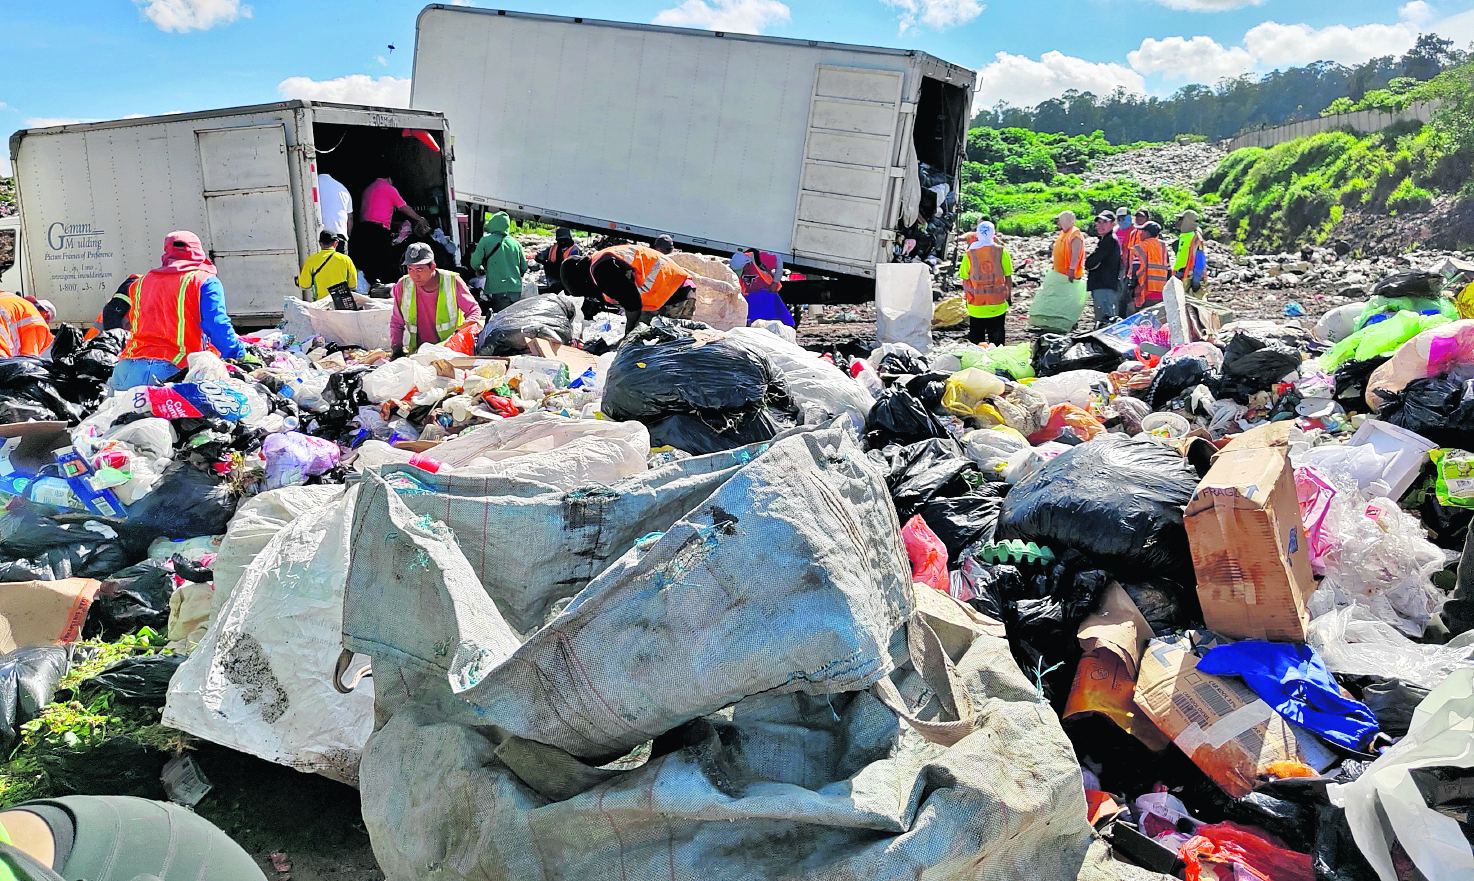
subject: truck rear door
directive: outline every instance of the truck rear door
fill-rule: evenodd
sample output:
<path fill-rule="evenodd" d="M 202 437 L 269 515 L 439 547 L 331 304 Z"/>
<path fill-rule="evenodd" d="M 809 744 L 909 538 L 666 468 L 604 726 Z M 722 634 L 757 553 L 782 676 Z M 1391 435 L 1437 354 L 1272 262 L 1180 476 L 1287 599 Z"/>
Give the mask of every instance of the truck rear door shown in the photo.
<path fill-rule="evenodd" d="M 793 242 L 794 257 L 847 263 L 870 267 L 864 274 L 873 274 L 873 264 L 889 260 L 884 251 L 891 237 L 886 209 L 890 201 L 892 169 L 898 123 L 902 109 L 903 72 L 819 64 L 815 77 Z"/>
<path fill-rule="evenodd" d="M 297 250 L 285 128 L 279 123 L 197 131 L 208 229 L 206 246 L 224 284 L 228 310 L 234 317 L 279 313 L 282 293 L 297 272 Z"/>

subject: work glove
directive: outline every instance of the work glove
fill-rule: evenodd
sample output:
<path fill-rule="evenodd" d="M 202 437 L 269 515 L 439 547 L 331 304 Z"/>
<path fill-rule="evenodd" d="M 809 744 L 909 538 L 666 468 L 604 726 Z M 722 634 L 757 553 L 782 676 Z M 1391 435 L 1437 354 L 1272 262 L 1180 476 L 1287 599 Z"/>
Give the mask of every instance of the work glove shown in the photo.
<path fill-rule="evenodd" d="M 392 348 L 391 360 L 397 360 L 405 357 L 405 350 L 403 346 L 396 346 Z"/>

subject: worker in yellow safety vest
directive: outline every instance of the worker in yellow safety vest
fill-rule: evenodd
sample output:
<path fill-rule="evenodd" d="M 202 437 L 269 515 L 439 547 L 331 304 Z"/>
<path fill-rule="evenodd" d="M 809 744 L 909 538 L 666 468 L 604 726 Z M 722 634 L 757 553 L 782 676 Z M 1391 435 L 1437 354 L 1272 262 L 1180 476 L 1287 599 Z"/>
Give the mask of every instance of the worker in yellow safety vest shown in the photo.
<path fill-rule="evenodd" d="M 392 292 L 394 307 L 390 317 L 390 338 L 394 359 L 413 353 L 425 342 L 442 343 L 468 323 L 479 322 L 482 316 L 480 307 L 459 275 L 453 272 L 437 269 L 433 250 L 426 243 L 411 243 L 404 254 L 408 273 L 394 285 Z"/>
<path fill-rule="evenodd" d="M 1166 245 L 1160 240 L 1161 226 L 1154 222 L 1150 222 L 1143 228 L 1141 240 L 1133 247 L 1128 258 L 1128 284 L 1132 292 L 1132 315 L 1150 303 L 1161 302 L 1163 298 L 1163 291 L 1173 272 L 1173 257 Z"/>
<path fill-rule="evenodd" d="M 1003 346 L 1005 337 L 1005 319 L 1011 302 L 1013 266 L 1011 256 L 996 240 L 996 229 L 991 222 L 984 220 L 979 223 L 975 234 L 968 234 L 969 244 L 959 268 L 969 320 L 969 341 L 975 344 L 988 343 Z"/>

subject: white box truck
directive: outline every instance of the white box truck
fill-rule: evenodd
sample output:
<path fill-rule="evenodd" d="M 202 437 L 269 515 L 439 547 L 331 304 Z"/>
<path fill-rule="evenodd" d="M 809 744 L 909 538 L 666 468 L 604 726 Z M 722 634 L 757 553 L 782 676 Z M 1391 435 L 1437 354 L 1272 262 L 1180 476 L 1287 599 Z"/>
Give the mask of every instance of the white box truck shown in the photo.
<path fill-rule="evenodd" d="M 751 246 L 779 254 L 790 267 L 873 281 L 878 263 L 892 262 L 901 227 L 913 222 L 924 194 L 920 165 L 928 165 L 929 189 L 942 180 L 957 191 L 976 73 L 920 52 L 540 15 L 433 4 L 418 18 L 411 106 L 443 112 L 455 124 L 458 200 L 537 220 L 644 240 L 668 233 L 683 247 L 723 254 Z"/>
<path fill-rule="evenodd" d="M 60 321 L 91 322 L 123 279 L 158 266 L 164 235 L 179 228 L 196 232 L 219 270 L 230 314 L 246 326 L 262 326 L 280 316 L 284 295 L 300 294 L 294 283 L 302 261 L 317 250 L 321 221 L 316 182 L 319 170 L 341 181 L 356 199 L 374 178 L 387 175 L 421 216 L 458 242 L 446 117 L 434 112 L 298 101 L 271 104 L 24 130 L 10 137 L 10 154 L 18 187 L 25 291 L 55 303 Z"/>

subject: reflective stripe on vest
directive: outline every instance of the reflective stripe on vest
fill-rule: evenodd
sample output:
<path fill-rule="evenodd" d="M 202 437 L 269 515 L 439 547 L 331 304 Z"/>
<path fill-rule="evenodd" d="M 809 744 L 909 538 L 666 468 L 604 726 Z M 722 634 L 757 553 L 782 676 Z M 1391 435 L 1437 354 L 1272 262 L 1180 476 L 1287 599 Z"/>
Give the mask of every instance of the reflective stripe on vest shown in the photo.
<path fill-rule="evenodd" d="M 436 306 L 435 329 L 439 338 L 435 342 L 442 342 L 450 336 L 454 330 L 464 322 L 464 316 L 459 305 L 454 273 L 446 270 L 436 270 L 439 281 Z M 418 287 L 412 278 L 406 274 L 401 280 L 401 312 L 404 320 L 409 350 L 417 350 L 420 344 L 417 320 Z M 403 294 L 407 291 L 409 296 Z"/>
<path fill-rule="evenodd" d="M 1075 226 L 1069 230 L 1063 231 L 1057 239 L 1053 249 L 1053 269 L 1062 274 L 1078 277 L 1084 274 L 1084 234 Z M 1072 263 L 1071 259 L 1072 245 L 1079 242 L 1079 256 Z"/>
<path fill-rule="evenodd" d="M 1132 277 L 1137 283 L 1135 302 L 1138 307 L 1144 304 L 1148 298 L 1154 296 L 1159 300 L 1163 290 L 1172 274 L 1172 258 L 1165 244 L 1155 237 L 1143 240 L 1132 249 Z"/>
<path fill-rule="evenodd" d="M 208 275 L 197 270 L 183 273 L 174 300 L 172 314 L 172 333 L 165 329 L 146 326 L 155 316 L 145 315 L 144 293 L 145 285 L 152 273 L 140 277 L 128 288 L 130 333 L 130 339 L 120 357 L 126 359 L 148 359 L 167 360 L 179 367 L 185 366 L 188 354 L 205 350 L 203 329 L 198 320 L 191 327 L 190 294 L 194 293 L 197 312 L 200 289 Z M 171 311 L 164 308 L 164 315 Z"/>
<path fill-rule="evenodd" d="M 971 248 L 966 252 L 969 263 L 969 276 L 963 281 L 966 303 L 972 306 L 995 306 L 1005 302 L 1008 294 L 1008 280 L 1002 269 L 1003 247 L 997 244 L 980 248 Z"/>
<path fill-rule="evenodd" d="M 618 257 L 634 269 L 636 276 L 635 282 L 643 310 L 653 312 L 662 308 L 681 286 L 689 280 L 689 275 L 670 259 L 651 248 L 634 245 L 621 245 L 605 249 L 593 255 L 591 265 L 604 255 Z"/>

